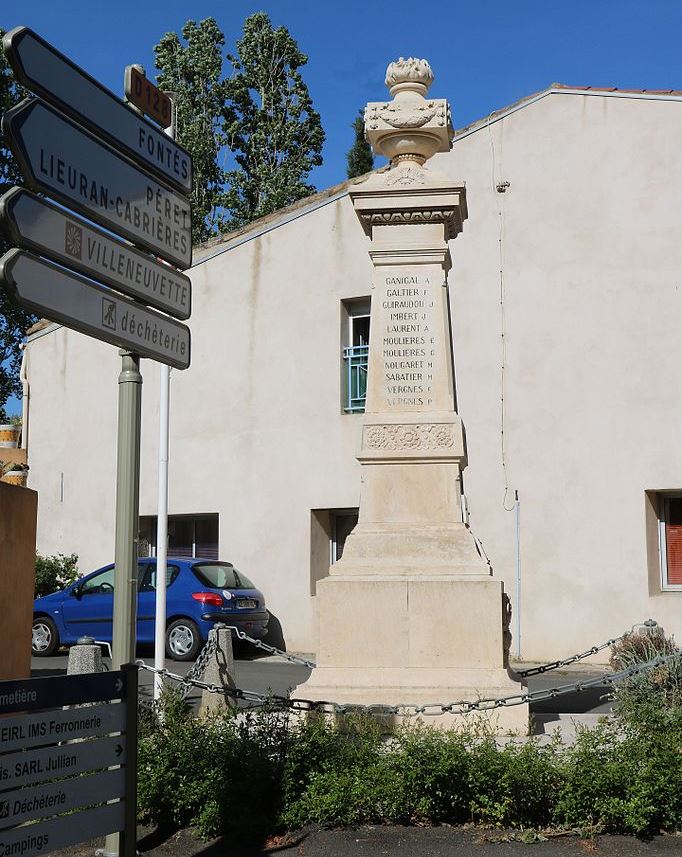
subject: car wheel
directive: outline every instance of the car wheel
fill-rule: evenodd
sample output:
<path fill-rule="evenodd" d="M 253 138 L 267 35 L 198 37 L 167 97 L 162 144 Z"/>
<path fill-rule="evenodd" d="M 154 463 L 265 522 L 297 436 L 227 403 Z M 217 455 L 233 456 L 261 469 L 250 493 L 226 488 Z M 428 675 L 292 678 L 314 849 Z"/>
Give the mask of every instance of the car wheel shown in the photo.
<path fill-rule="evenodd" d="M 34 619 L 32 627 L 32 642 L 31 646 L 33 655 L 39 657 L 46 657 L 52 655 L 59 646 L 59 636 L 57 628 L 53 620 L 45 616 L 39 616 Z"/>
<path fill-rule="evenodd" d="M 188 661 L 196 658 L 202 643 L 198 627 L 191 619 L 176 619 L 168 625 L 166 633 L 166 652 L 169 657 L 178 661 Z"/>

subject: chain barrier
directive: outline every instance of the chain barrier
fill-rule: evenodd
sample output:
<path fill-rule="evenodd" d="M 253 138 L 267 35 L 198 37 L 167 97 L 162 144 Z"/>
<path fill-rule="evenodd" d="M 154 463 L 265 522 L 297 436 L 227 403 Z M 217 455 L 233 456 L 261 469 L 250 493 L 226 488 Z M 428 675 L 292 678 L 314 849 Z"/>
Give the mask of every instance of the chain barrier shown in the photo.
<path fill-rule="evenodd" d="M 615 638 L 610 639 L 597 646 L 593 646 L 584 652 L 578 653 L 564 659 L 550 662 L 524 670 L 516 670 L 516 673 L 523 678 L 546 673 L 555 669 L 575 663 L 599 652 L 611 646 L 620 641 L 633 632 L 635 628 L 644 628 L 650 633 L 659 626 L 656 620 L 649 619 L 641 623 L 636 623 L 630 630 Z"/>
<path fill-rule="evenodd" d="M 265 643 L 258 639 L 251 637 L 244 632 L 238 629 L 236 626 L 226 625 L 228 629 L 232 630 L 238 639 L 248 642 L 257 648 L 267 652 L 270 654 L 279 656 L 284 658 L 290 662 L 302 665 L 312 669 L 316 667 L 316 663 L 310 660 L 298 657 Z"/>
<path fill-rule="evenodd" d="M 641 623 L 636 623 L 630 630 L 615 638 L 610 639 L 600 644 L 566 658 L 550 662 L 524 670 L 515 671 L 521 678 L 542 674 L 578 662 L 607 648 L 619 642 L 636 628 L 642 627 L 650 631 L 659 626 L 654 619 L 649 619 Z M 312 669 L 316 667 L 316 662 L 298 657 L 254 638 L 234 626 L 227 625 L 237 638 L 273 655 L 281 656 L 290 662 L 302 665 Z"/>
<path fill-rule="evenodd" d="M 445 714 L 459 715 L 549 700 L 571 693 L 584 691 L 590 688 L 607 685 L 613 687 L 619 682 L 643 672 L 663 666 L 674 659 L 682 657 L 682 650 L 668 655 L 660 656 L 617 672 L 606 673 L 594 678 L 556 687 L 499 698 L 484 698 L 477 700 L 461 700 L 449 703 L 428 703 L 421 705 L 410 703 L 386 704 L 342 704 L 336 702 L 287 697 L 279 695 L 268 695 L 245 689 L 219 686 L 186 676 L 181 676 L 165 669 L 158 670 L 142 661 L 137 661 L 139 668 L 158 674 L 183 686 L 183 698 L 188 694 L 190 686 L 246 702 L 249 709 L 267 706 L 299 712 L 320 712 L 332 714 L 347 714 L 353 712 L 362 712 L 377 716 L 439 716 Z"/>

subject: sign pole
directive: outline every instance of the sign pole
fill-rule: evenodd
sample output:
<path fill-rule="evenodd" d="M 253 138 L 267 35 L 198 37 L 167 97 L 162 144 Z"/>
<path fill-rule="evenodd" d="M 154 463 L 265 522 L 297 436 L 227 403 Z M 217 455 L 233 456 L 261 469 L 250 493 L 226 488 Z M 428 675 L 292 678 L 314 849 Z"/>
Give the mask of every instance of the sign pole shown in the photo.
<path fill-rule="evenodd" d="M 116 516 L 115 531 L 115 572 L 112 649 L 112 671 L 134 662 L 136 649 L 137 591 L 139 524 L 139 495 L 142 379 L 139 355 L 121 349 L 121 371 L 119 375 L 117 455 Z M 131 857 L 131 844 L 119 833 L 107 834 L 101 857 Z"/>
<path fill-rule="evenodd" d="M 161 363 L 159 378 L 159 446 L 157 527 L 156 548 L 157 565 L 155 603 L 155 644 L 154 665 L 157 670 L 162 670 L 165 666 L 166 600 L 167 575 L 168 497 L 169 427 L 170 388 L 170 366 Z M 168 136 L 175 140 L 176 120 L 176 96 L 173 92 L 170 96 L 171 112 L 171 124 L 167 131 Z M 154 676 L 154 699 L 159 700 L 163 687 L 163 678 L 157 672 Z"/>

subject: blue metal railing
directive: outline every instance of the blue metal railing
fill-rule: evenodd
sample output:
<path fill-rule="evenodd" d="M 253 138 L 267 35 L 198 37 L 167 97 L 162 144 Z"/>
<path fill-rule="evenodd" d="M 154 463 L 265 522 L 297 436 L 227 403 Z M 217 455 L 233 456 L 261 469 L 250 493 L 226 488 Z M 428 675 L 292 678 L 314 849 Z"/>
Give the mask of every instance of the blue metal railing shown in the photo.
<path fill-rule="evenodd" d="M 344 410 L 348 412 L 364 412 L 366 395 L 369 345 L 358 345 L 344 348 L 343 354 L 347 367 L 346 402 Z"/>

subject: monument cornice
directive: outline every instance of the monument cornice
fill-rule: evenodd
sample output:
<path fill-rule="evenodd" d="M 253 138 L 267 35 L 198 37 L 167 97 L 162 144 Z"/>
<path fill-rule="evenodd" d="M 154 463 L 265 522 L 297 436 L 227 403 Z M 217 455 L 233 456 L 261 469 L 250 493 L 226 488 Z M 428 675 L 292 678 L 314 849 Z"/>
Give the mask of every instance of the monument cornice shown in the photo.
<path fill-rule="evenodd" d="M 437 246 L 422 246 L 407 247 L 379 246 L 375 243 L 369 251 L 370 257 L 375 268 L 391 266 L 414 265 L 441 265 L 447 274 L 451 266 L 451 257 L 448 245 L 444 242 Z M 443 286 L 447 284 L 444 277 Z"/>

